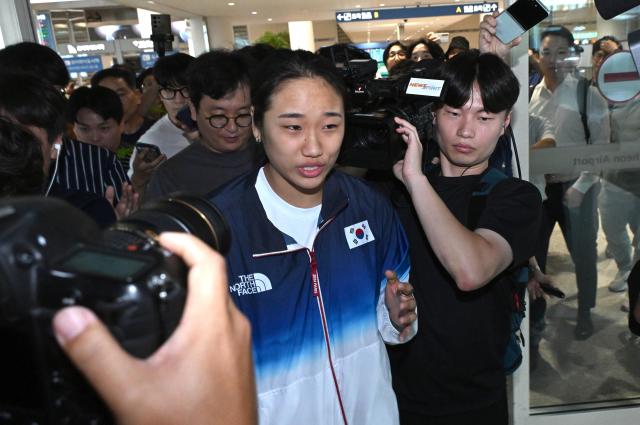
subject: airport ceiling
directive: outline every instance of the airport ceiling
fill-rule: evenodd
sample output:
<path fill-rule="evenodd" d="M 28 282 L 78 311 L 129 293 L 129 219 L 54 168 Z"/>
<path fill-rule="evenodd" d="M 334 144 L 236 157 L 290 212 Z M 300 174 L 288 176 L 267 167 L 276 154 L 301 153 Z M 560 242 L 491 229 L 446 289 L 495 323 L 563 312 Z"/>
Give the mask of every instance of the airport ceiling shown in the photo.
<path fill-rule="evenodd" d="M 342 10 L 372 9 L 394 7 L 426 7 L 432 5 L 479 3 L 483 0 L 429 0 L 418 2 L 408 2 L 404 0 L 301 0 L 185 0 L 71 0 L 56 2 L 51 4 L 45 0 L 32 0 L 35 8 L 77 8 L 96 6 L 121 5 L 137 8 L 141 8 L 172 15 L 172 18 L 184 18 L 194 16 L 214 16 L 225 17 L 233 24 L 271 24 L 305 20 L 335 20 L 335 11 Z M 396 38 L 396 26 L 403 21 L 399 19 L 370 22 L 345 23 L 340 26 L 354 42 L 381 41 Z M 467 16 L 452 16 L 435 18 L 411 18 L 405 24 L 405 38 L 413 38 L 430 31 L 439 32 Z"/>

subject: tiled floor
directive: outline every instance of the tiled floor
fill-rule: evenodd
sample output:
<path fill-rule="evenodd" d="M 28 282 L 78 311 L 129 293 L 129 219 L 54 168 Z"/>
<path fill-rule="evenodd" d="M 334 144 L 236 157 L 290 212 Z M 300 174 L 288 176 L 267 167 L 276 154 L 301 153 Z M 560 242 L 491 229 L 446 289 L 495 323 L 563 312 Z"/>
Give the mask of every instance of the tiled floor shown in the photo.
<path fill-rule="evenodd" d="M 551 242 L 548 264 L 548 270 L 555 282 L 567 295 L 565 300 L 549 299 L 544 336 L 540 346 L 540 359 L 536 368 L 531 372 L 530 379 L 531 390 L 530 395 L 531 406 L 535 407 L 596 401 L 615 400 L 640 397 L 640 338 L 632 337 L 627 327 L 627 313 L 620 308 L 628 303 L 626 293 L 611 293 L 607 287 L 617 271 L 614 261 L 605 257 L 604 252 L 606 244 L 602 232 L 598 242 L 599 253 L 598 264 L 599 277 L 596 309 L 591 310 L 595 331 L 592 337 L 584 341 L 576 341 L 573 336 L 577 307 L 575 277 L 573 266 L 560 232 L 557 227 Z"/>

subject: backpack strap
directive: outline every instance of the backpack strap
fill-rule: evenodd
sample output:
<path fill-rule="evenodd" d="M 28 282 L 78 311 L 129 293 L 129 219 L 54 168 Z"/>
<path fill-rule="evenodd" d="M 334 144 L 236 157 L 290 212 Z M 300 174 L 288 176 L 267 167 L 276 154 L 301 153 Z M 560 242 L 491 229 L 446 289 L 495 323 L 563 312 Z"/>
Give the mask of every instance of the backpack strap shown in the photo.
<path fill-rule="evenodd" d="M 488 194 L 498 182 L 508 178 L 508 176 L 494 168 L 490 167 L 484 174 L 474 192 L 473 190 L 467 216 L 467 227 L 472 230 L 476 229 L 480 217 L 485 207 Z"/>
<path fill-rule="evenodd" d="M 578 78 L 577 93 L 577 97 L 578 105 L 585 136 L 586 143 L 589 144 L 591 143 L 590 135 L 590 131 L 588 126 L 587 107 L 587 103 L 588 91 L 590 86 L 590 82 L 585 78 Z"/>

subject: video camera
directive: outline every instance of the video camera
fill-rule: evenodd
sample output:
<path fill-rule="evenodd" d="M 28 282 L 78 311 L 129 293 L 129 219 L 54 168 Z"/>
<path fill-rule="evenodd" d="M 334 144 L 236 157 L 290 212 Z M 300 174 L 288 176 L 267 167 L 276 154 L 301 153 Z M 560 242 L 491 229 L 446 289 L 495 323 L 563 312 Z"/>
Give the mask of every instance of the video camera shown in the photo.
<path fill-rule="evenodd" d="M 393 117 L 401 117 L 412 123 L 417 129 L 421 140 L 425 142 L 433 137 L 432 108 L 434 104 L 443 100 L 446 90 L 446 84 L 439 76 L 441 62 L 434 60 L 401 63 L 395 66 L 405 68 L 388 79 L 375 79 L 377 64 L 366 52 L 348 45 L 335 45 L 320 49 L 318 53 L 332 60 L 342 75 L 349 92 L 348 106 L 345 135 L 338 160 L 338 164 L 381 170 L 390 169 L 394 163 L 403 157 L 406 150 L 406 144 L 395 130 L 397 126 Z"/>
<path fill-rule="evenodd" d="M 229 230 L 220 212 L 205 199 L 189 196 L 177 196 L 148 203 L 132 215 L 103 231 L 88 216 L 59 200 L 32 197 L 9 199 L 0 202 L 0 334 L 3 350 L 3 359 L 0 369 L 0 423 L 61 424 L 103 424 L 113 422 L 110 413 L 94 391 L 70 362 L 56 343 L 51 322 L 56 311 L 71 304 L 89 307 L 102 320 L 126 351 L 140 358 L 148 357 L 167 339 L 179 323 L 186 297 L 187 268 L 180 258 L 161 248 L 156 241 L 156 236 L 163 231 L 175 231 L 192 233 L 223 254 L 229 249 Z"/>

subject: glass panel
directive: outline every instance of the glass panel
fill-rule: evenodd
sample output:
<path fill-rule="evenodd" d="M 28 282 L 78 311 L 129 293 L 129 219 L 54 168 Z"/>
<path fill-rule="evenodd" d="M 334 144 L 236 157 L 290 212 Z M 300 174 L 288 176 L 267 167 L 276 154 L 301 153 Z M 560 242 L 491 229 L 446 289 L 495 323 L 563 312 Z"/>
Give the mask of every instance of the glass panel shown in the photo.
<path fill-rule="evenodd" d="M 640 7 L 606 21 L 600 17 L 591 1 L 542 0 L 552 11 L 549 18 L 531 31 L 530 104 L 531 180 L 538 186 L 544 199 L 543 222 L 536 258 L 555 286 L 567 295 L 564 299 L 554 297 L 532 301 L 529 306 L 531 337 L 530 407 L 540 407 L 640 398 L 640 341 L 629 332 L 627 323 L 628 303 L 626 278 L 638 257 L 638 233 L 640 229 L 640 96 L 640 81 L 630 53 L 614 53 L 629 49 L 628 34 L 640 27 Z M 594 44 L 602 36 L 612 36 L 613 40 Z"/>

